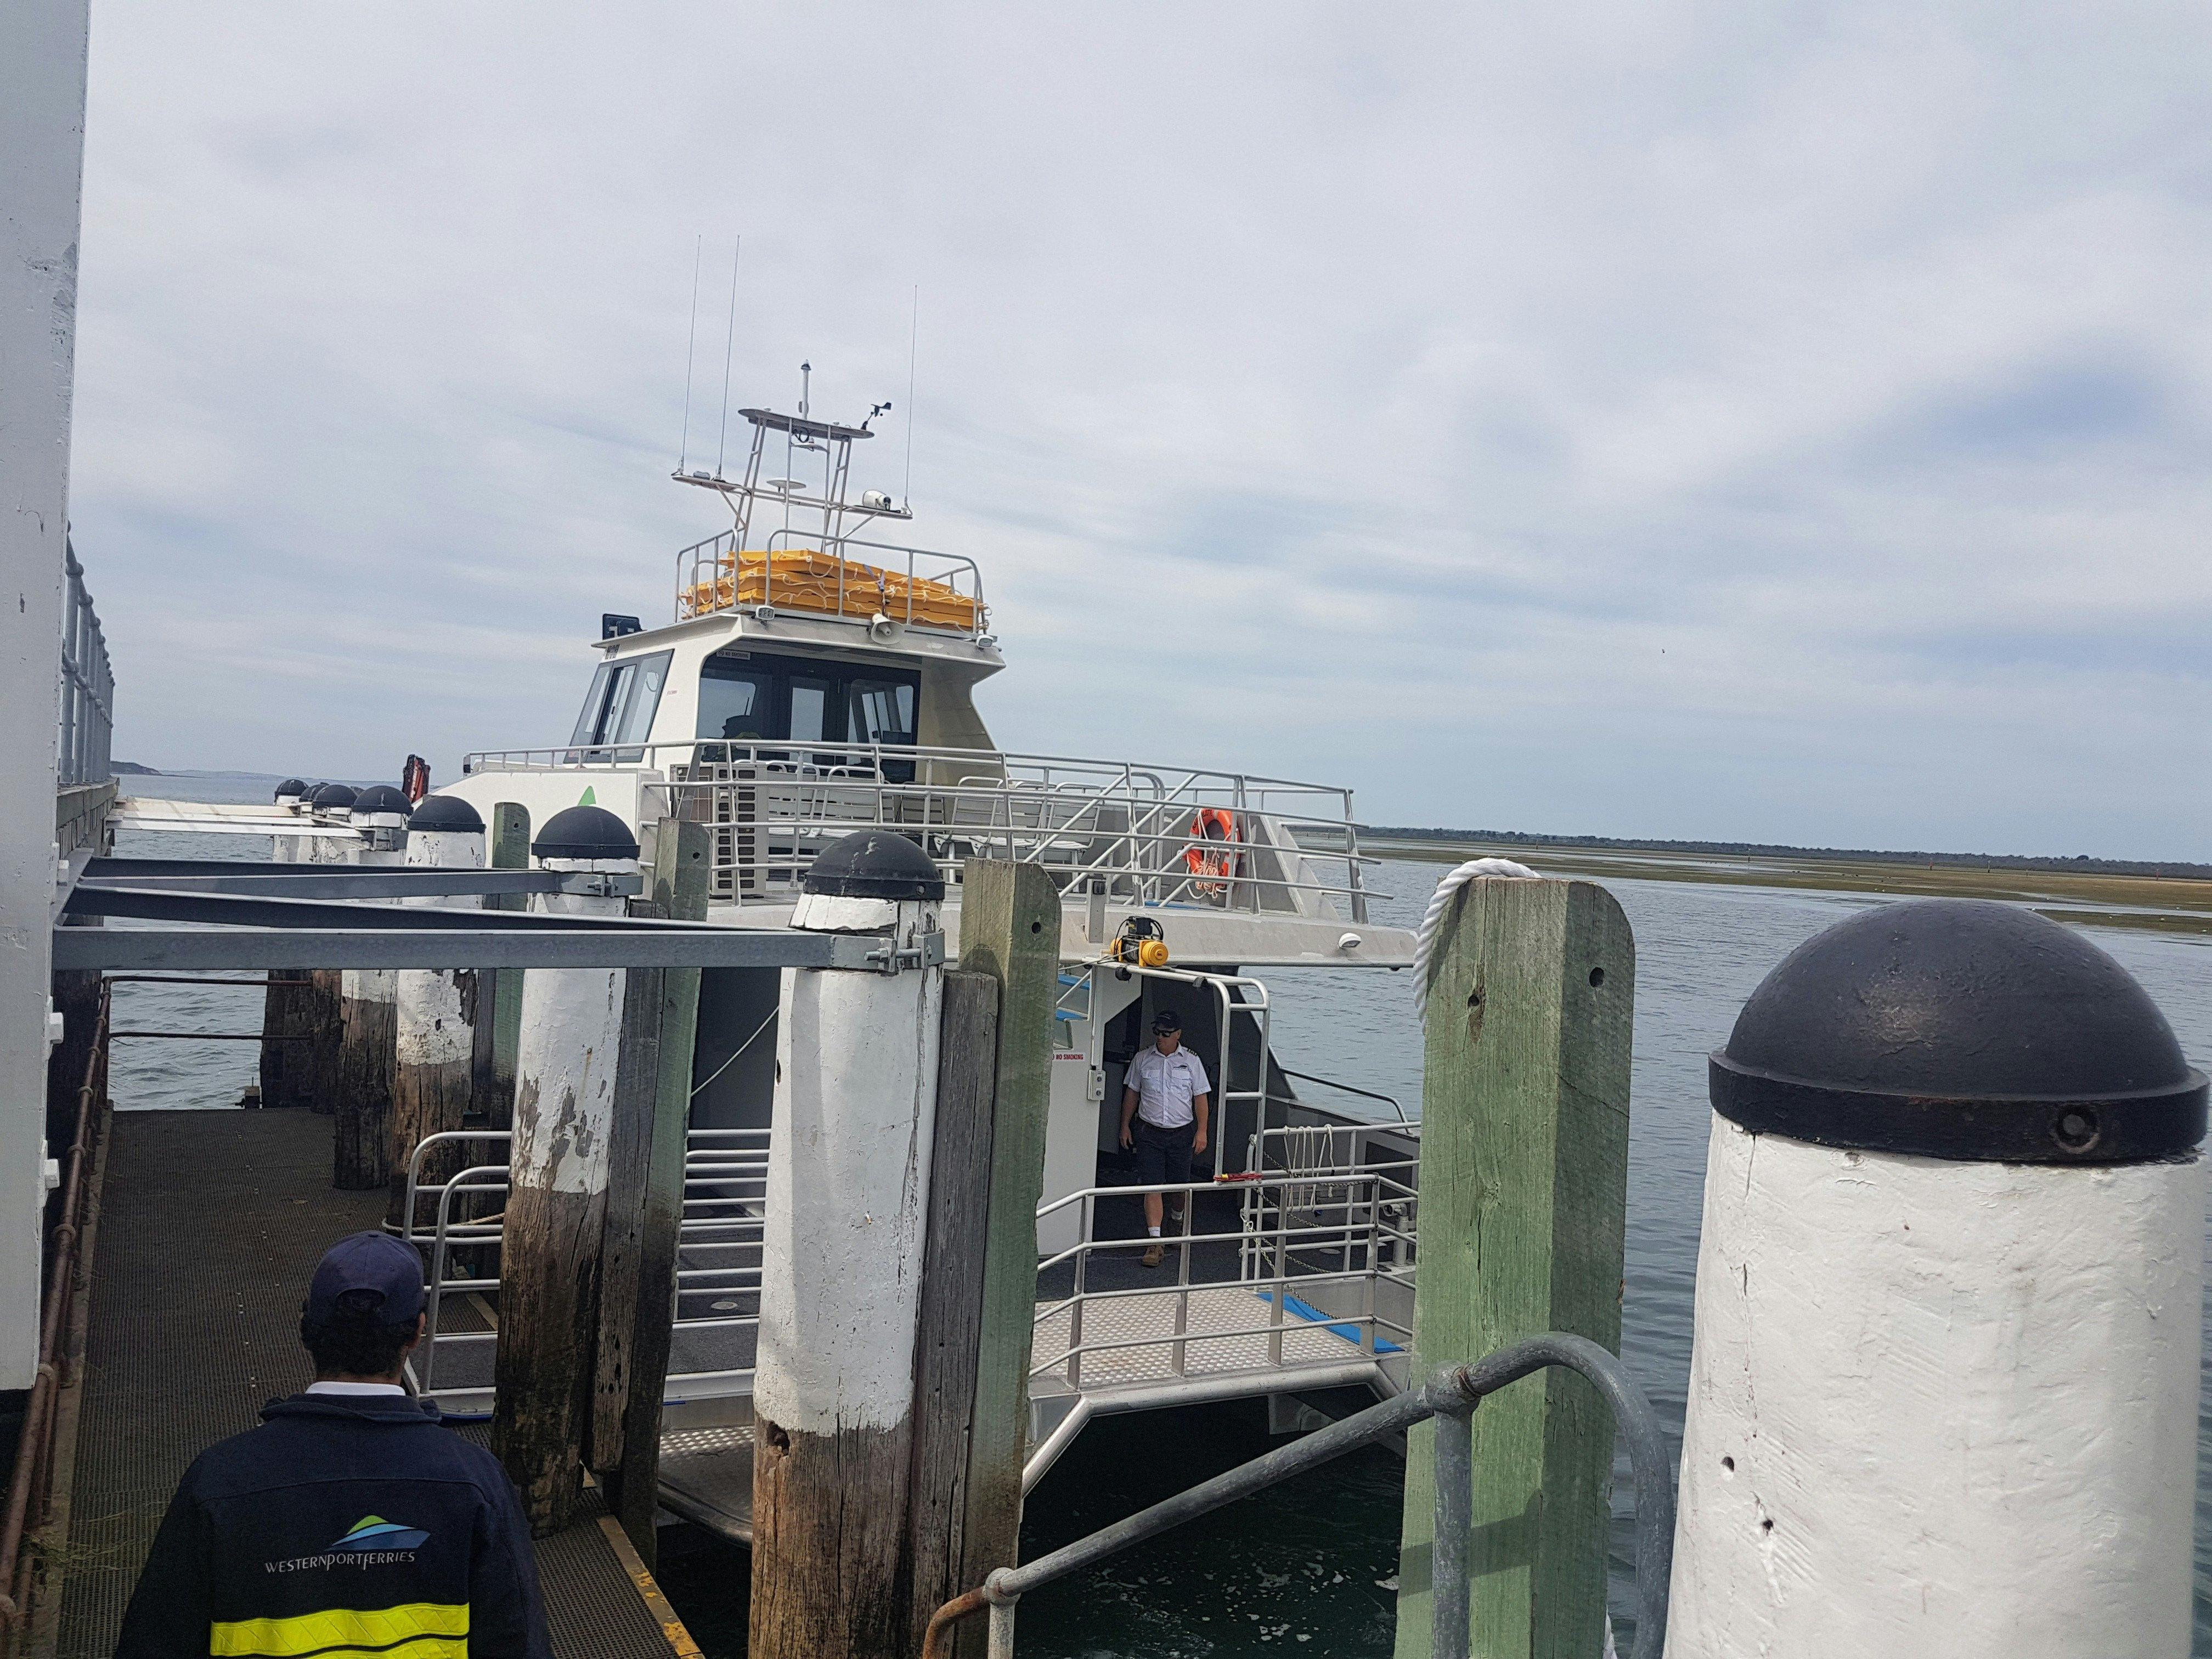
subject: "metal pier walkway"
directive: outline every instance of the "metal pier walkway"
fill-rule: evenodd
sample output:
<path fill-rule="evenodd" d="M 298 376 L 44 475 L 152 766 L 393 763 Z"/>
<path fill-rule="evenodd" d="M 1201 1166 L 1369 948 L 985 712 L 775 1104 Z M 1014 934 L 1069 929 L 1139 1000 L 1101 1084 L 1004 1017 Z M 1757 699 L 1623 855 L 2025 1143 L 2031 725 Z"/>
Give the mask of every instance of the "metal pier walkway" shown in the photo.
<path fill-rule="evenodd" d="M 113 1115 L 92 1267 L 88 1336 L 56 1659 L 106 1659 L 143 1558 L 179 1477 L 205 1444 L 257 1425 L 259 1407 L 311 1380 L 296 1328 L 304 1275 L 334 1237 L 381 1223 L 385 1193 L 341 1193 L 330 1188 L 331 1120 L 301 1110 L 118 1112 Z M 594 1517 L 537 1547 L 555 1651 L 564 1659 L 690 1659 L 698 1652 L 663 1605 L 659 1613 Z"/>

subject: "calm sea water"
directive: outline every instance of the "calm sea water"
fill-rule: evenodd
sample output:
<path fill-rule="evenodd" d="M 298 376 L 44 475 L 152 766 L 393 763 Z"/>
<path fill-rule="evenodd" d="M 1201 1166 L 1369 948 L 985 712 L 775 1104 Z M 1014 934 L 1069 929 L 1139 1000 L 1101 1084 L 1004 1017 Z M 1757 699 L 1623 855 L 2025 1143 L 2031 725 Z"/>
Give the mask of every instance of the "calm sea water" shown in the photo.
<path fill-rule="evenodd" d="M 1026 1599 L 1020 1613 L 1020 1651 L 1030 1659 L 1195 1659 L 1292 1651 L 1378 1659 L 1391 1650 L 1401 1471 L 1394 1457 L 1362 1453 L 1119 1557 L 1095 1572 Z M 1625 879 L 1607 882 L 1634 927 L 1638 954 L 1623 1353 L 1679 1443 L 1691 1345 L 1691 1305 L 1708 1125 L 1705 1056 L 1723 1042 L 1742 1000 L 1784 954 L 1814 933 L 1883 896 Z M 1049 1550 L 1269 1448 L 1261 1409 L 1249 1405 L 1103 1419 L 1090 1429 L 1033 1494 L 1024 1527 L 1024 1554 Z M 1287 970 L 1271 980 L 1276 1046 L 1291 1067 L 1395 1095 L 1418 1116 L 1422 1049 L 1406 973 Z M 140 1043 L 119 1049 L 112 1070 L 117 1101 L 136 1107 L 228 1107 L 255 1074 L 252 1044 Z M 2212 1062 L 2212 941 L 2094 927 L 2088 933 L 2138 976 L 2165 1011 L 2195 1064 Z M 711 1656 L 729 1659 L 744 1652 L 745 1567 L 735 1553 L 678 1528 L 664 1544 L 663 1583 Z M 136 985 L 118 988 L 118 1024 L 175 1029 L 255 1030 L 262 1000 L 257 992 Z M 2212 1659 L 2212 1390 L 2200 1400 L 2196 1655 Z M 1445 866 L 1395 861 L 1377 873 L 1376 921 L 1413 927 Z M 202 777 L 131 780 L 134 793 L 242 801 L 267 799 L 267 780 Z M 132 836 L 118 851 L 161 855 L 266 857 L 259 839 Z M 1613 1529 L 1613 1614 L 1624 1651 L 1633 1627 L 1625 1467 Z"/>

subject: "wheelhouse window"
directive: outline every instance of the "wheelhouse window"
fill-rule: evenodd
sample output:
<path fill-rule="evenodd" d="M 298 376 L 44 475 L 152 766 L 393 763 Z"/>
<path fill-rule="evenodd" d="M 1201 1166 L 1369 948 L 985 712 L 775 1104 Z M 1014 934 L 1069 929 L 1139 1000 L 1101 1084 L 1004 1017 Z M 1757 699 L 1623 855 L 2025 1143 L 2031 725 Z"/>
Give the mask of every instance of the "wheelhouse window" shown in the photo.
<path fill-rule="evenodd" d="M 770 749 L 751 757 L 769 763 L 842 768 L 866 765 L 866 761 L 830 751 L 809 750 L 805 744 L 915 744 L 920 675 L 821 659 L 733 653 L 709 658 L 702 668 L 696 736 L 702 739 L 799 745 L 791 750 Z M 886 763 L 883 775 L 890 781 L 911 780 L 912 762 Z"/>
<path fill-rule="evenodd" d="M 771 732 L 775 677 L 744 662 L 718 658 L 708 659 L 702 673 L 698 707 L 697 737 L 751 742 L 782 733 Z"/>
<path fill-rule="evenodd" d="M 849 694 L 851 742 L 912 745 L 916 742 L 916 686 L 912 681 L 858 677 L 850 682 Z"/>
<path fill-rule="evenodd" d="M 663 652 L 645 656 L 604 661 L 593 677 L 571 740 L 574 744 L 594 748 L 643 744 L 649 735 L 673 653 Z"/>

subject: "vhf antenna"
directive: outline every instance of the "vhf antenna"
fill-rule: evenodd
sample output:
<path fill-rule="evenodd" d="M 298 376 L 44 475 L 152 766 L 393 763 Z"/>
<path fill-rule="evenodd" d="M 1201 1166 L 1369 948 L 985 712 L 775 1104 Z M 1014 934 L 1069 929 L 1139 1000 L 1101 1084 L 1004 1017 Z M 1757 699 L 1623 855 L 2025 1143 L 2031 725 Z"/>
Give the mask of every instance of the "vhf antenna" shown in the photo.
<path fill-rule="evenodd" d="M 688 423 L 691 401 L 696 349 L 696 319 L 700 285 L 701 264 L 703 250 L 703 233 L 695 240 L 695 270 L 689 335 L 687 338 L 687 368 L 682 433 L 679 447 L 679 472 L 685 471 L 688 464 Z"/>
<path fill-rule="evenodd" d="M 914 288 L 912 311 L 910 318 L 909 392 L 906 410 L 905 453 L 905 481 L 902 494 L 902 505 L 910 510 L 911 503 L 910 496 L 915 397 L 915 366 L 918 337 L 919 284 Z"/>
<path fill-rule="evenodd" d="M 739 234 L 733 247 L 732 272 L 728 324 L 726 342 L 725 381 L 723 391 L 720 436 L 719 441 L 715 477 L 722 477 L 726 445 L 731 361 L 734 334 L 734 317 L 738 289 L 738 267 L 743 240 Z"/>

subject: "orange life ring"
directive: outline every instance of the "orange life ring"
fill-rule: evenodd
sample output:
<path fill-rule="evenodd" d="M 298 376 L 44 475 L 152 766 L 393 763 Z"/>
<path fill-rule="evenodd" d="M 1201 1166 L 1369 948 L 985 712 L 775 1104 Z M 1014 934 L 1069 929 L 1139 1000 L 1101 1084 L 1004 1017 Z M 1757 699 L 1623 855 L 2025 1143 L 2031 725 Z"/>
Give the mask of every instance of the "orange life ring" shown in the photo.
<path fill-rule="evenodd" d="M 1200 808 L 1188 831 L 1194 840 L 1184 854 L 1188 872 L 1194 878 L 1193 890 L 1201 896 L 1211 898 L 1222 896 L 1233 870 L 1234 856 L 1226 845 L 1237 840 L 1236 822 L 1232 813 L 1224 808 Z"/>

